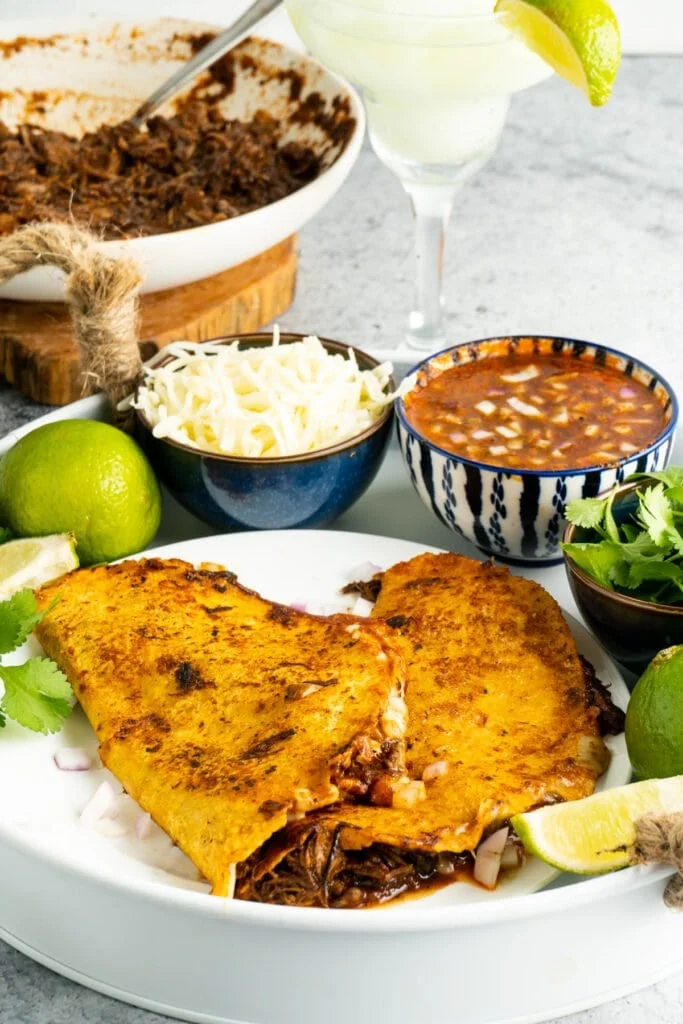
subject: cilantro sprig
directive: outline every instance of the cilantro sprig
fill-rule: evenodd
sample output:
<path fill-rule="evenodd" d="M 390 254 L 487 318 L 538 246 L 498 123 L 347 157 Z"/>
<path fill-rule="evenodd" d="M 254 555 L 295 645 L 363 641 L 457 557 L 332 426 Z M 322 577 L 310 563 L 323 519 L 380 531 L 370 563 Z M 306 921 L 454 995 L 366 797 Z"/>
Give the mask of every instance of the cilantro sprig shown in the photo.
<path fill-rule="evenodd" d="M 570 522 L 589 531 L 588 540 L 561 545 L 567 555 L 590 576 L 603 586 L 650 602 L 683 605 L 683 467 L 671 467 L 666 470 L 630 476 L 627 481 L 642 479 L 648 481 L 635 491 L 637 504 L 627 521 L 617 523 L 613 511 L 614 492 L 603 498 L 587 498 L 569 502 L 564 515 Z"/>
<path fill-rule="evenodd" d="M 19 665 L 0 665 L 0 681 L 5 689 L 0 701 L 0 728 L 4 727 L 8 718 L 33 731 L 45 734 L 59 731 L 64 720 L 71 713 L 73 693 L 67 678 L 50 658 L 34 657 Z M 44 611 L 39 611 L 33 591 L 26 589 L 18 592 L 7 600 L 0 602 L 0 657 L 19 648 L 42 619 L 54 606 L 55 601 Z"/>

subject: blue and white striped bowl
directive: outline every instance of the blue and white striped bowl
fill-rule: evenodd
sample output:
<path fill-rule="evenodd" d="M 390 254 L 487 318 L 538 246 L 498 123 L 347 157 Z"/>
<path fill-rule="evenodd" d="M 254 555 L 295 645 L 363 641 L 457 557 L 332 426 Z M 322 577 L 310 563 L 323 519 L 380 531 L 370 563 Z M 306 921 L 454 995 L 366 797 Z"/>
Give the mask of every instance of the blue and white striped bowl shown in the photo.
<path fill-rule="evenodd" d="M 524 343 L 540 355 L 569 352 L 576 361 L 606 363 L 648 387 L 661 402 L 668 420 L 664 430 L 651 446 L 625 457 L 616 464 L 561 471 L 512 470 L 474 461 L 452 454 L 427 440 L 407 421 L 403 400 L 396 401 L 398 440 L 412 483 L 427 507 L 445 524 L 485 552 L 501 560 L 521 565 L 553 565 L 563 562 L 559 547 L 564 525 L 564 512 L 567 501 L 603 493 L 632 473 L 664 468 L 670 460 L 678 417 L 678 404 L 672 387 L 655 371 L 640 361 L 611 348 L 572 339 L 518 336 L 473 341 L 436 354 L 415 366 L 407 376 L 424 380 L 439 374 L 453 365 L 513 353 Z"/>

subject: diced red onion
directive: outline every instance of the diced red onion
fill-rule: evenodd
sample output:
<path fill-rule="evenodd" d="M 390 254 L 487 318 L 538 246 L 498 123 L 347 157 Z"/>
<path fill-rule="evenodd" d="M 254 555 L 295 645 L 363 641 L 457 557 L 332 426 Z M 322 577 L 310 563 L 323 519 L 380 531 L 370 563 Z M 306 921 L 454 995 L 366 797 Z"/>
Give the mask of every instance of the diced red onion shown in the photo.
<path fill-rule="evenodd" d="M 473 431 L 472 436 L 473 440 L 484 440 L 489 438 L 493 436 L 492 432 L 484 429 L 480 429 Z"/>
<path fill-rule="evenodd" d="M 378 573 L 383 572 L 382 567 L 370 561 L 366 561 L 351 568 L 345 573 L 345 577 L 348 582 L 355 582 L 361 580 L 368 580 Z"/>
<path fill-rule="evenodd" d="M 301 602 L 291 602 L 289 605 L 290 608 L 297 611 L 304 612 L 308 612 L 308 607 L 305 603 Z"/>
<path fill-rule="evenodd" d="M 493 890 L 496 885 L 501 866 L 501 860 L 510 829 L 506 827 L 496 831 L 480 844 L 475 854 L 474 879 L 486 888 Z"/>
<path fill-rule="evenodd" d="M 91 827 L 103 818 L 108 816 L 115 806 L 117 794 L 111 784 L 107 781 L 103 781 L 83 809 L 80 816 L 80 823 L 87 827 Z"/>
<path fill-rule="evenodd" d="M 366 617 L 370 615 L 374 607 L 373 603 L 361 597 L 359 597 L 355 602 L 352 608 L 352 614 L 361 617 Z"/>
<path fill-rule="evenodd" d="M 637 397 L 636 392 L 628 386 L 625 386 L 620 389 L 619 394 L 620 397 L 625 399 Z"/>
<path fill-rule="evenodd" d="M 523 859 L 523 852 L 517 842 L 508 840 L 503 850 L 501 857 L 501 870 L 511 870 L 521 866 Z"/>
<path fill-rule="evenodd" d="M 329 602 L 322 603 L 309 608 L 308 611 L 320 616 L 326 617 L 343 613 L 350 614 L 356 599 L 346 596 L 349 599 L 345 601 Z"/>
<path fill-rule="evenodd" d="M 467 435 L 461 432 L 455 432 L 450 434 L 450 438 L 453 443 L 463 443 L 467 441 Z"/>
<path fill-rule="evenodd" d="M 95 822 L 92 827 L 99 833 L 108 838 L 120 838 L 128 833 L 127 827 L 120 821 L 104 817 Z"/>
<path fill-rule="evenodd" d="M 152 822 L 151 815 L 146 812 L 142 812 L 138 816 L 135 822 L 134 830 L 136 838 L 139 840 L 144 840 L 150 835 Z"/>
<path fill-rule="evenodd" d="M 80 772 L 87 771 L 92 767 L 93 761 L 87 751 L 81 748 L 60 748 L 54 753 L 53 758 L 56 766 L 59 770 Z"/>

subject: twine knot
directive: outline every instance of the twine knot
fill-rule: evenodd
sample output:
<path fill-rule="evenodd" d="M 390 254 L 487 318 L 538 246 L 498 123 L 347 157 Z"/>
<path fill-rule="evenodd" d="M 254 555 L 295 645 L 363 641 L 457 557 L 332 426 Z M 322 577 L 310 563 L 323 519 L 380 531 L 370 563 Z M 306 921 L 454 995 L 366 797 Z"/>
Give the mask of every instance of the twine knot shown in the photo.
<path fill-rule="evenodd" d="M 664 900 L 667 906 L 679 910 L 683 909 L 683 812 L 666 815 L 645 815 L 636 822 L 636 836 L 632 854 L 632 863 L 637 864 L 651 864 L 662 863 L 672 865 L 677 871 L 669 881 L 664 891 Z"/>
<path fill-rule="evenodd" d="M 139 378 L 142 366 L 137 337 L 138 291 L 142 277 L 137 265 L 131 258 L 106 256 L 99 250 L 95 236 L 71 225 L 45 222 L 25 226 L 0 241 L 0 284 L 37 266 L 55 266 L 66 274 L 65 293 L 81 358 L 84 389 L 89 385 L 106 393 L 112 405 L 115 420 L 119 401 L 132 392 Z"/>

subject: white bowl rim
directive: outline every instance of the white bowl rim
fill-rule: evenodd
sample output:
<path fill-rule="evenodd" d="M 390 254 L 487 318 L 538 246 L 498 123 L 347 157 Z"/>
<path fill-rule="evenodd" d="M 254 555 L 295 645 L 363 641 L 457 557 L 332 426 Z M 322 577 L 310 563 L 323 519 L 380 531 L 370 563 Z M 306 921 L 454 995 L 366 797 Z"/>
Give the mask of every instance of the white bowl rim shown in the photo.
<path fill-rule="evenodd" d="M 180 243 L 190 234 L 196 241 L 199 230 L 207 240 L 211 234 L 220 235 L 226 224 L 238 222 L 249 230 L 257 220 L 270 215 L 273 210 L 280 211 L 296 197 L 307 195 L 334 169 L 352 168 L 360 151 L 365 134 L 366 118 L 364 107 L 357 93 L 350 83 L 325 66 L 307 51 L 298 51 L 277 40 L 255 36 L 283 53 L 320 70 L 349 101 L 351 117 L 355 118 L 355 126 L 345 145 L 333 162 L 322 169 L 314 179 L 282 198 L 227 220 L 166 232 L 133 236 L 128 238 L 101 240 L 95 242 L 96 248 L 105 253 L 123 248 L 132 255 L 149 244 L 162 244 L 156 240 L 163 240 L 171 236 Z M 23 19 L 15 19 L 0 25 L 0 41 L 8 38 L 7 32 L 12 30 L 12 25 L 30 27 L 32 36 L 39 38 L 78 31 L 72 19 L 68 16 L 63 20 L 54 17 Z M 96 30 L 124 24 L 121 20 L 97 15 L 87 25 L 87 30 Z M 158 18 L 130 19 L 130 25 L 151 24 L 170 19 Z M 46 271 L 58 274 L 56 268 L 46 267 Z"/>

